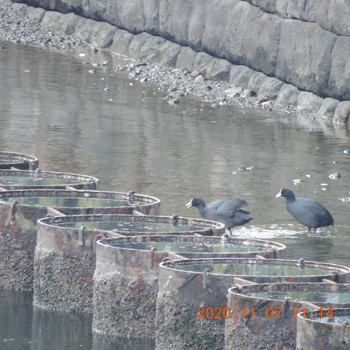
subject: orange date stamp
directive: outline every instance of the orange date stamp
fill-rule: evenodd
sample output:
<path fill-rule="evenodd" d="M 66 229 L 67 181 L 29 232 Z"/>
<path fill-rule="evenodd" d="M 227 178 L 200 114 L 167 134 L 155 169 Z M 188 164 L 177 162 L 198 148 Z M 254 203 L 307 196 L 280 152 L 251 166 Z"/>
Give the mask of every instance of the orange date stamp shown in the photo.
<path fill-rule="evenodd" d="M 252 320 L 256 318 L 263 319 L 271 320 L 273 319 L 277 320 L 280 318 L 288 316 L 292 317 L 296 319 L 298 314 L 301 313 L 302 317 L 307 318 L 307 311 L 316 311 L 317 317 L 320 318 L 326 317 L 329 318 L 333 318 L 333 311 L 332 307 L 326 308 L 319 307 L 318 309 L 308 310 L 304 307 L 299 308 L 295 307 L 288 309 L 288 313 L 282 311 L 284 311 L 282 307 L 267 307 L 263 309 L 256 310 L 254 307 L 248 308 L 243 307 L 237 311 L 237 309 L 233 310 L 226 306 L 224 307 L 216 306 L 218 307 L 207 307 L 199 306 L 198 309 L 198 313 L 197 318 L 201 320 L 215 320 L 232 319 L 240 316 L 244 319 L 248 320 L 248 319 Z M 256 311 L 260 311 L 258 316 Z"/>

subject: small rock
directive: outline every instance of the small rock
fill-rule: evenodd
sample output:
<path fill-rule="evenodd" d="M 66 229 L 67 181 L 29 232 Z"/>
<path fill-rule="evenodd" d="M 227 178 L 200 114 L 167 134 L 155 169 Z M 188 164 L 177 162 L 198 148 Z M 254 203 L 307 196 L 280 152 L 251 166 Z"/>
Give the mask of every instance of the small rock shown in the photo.
<path fill-rule="evenodd" d="M 248 89 L 244 89 L 241 95 L 242 99 L 243 98 L 255 97 L 256 96 L 256 92 L 252 90 Z"/>
<path fill-rule="evenodd" d="M 196 71 L 191 72 L 190 76 L 193 78 L 194 78 L 199 75 L 200 75 L 200 72 L 199 72 L 195 70 Z"/>
<path fill-rule="evenodd" d="M 238 87 L 233 87 L 235 88 L 228 89 L 224 91 L 224 92 L 228 98 L 233 98 L 238 97 L 242 94 L 243 90 L 242 88 Z"/>

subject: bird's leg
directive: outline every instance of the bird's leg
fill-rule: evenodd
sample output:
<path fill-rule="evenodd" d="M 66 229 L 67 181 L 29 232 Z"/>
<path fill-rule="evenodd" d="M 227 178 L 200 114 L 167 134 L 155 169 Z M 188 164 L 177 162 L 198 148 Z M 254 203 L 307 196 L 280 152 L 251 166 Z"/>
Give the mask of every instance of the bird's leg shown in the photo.
<path fill-rule="evenodd" d="M 241 235 L 241 233 L 237 234 L 235 234 L 232 232 L 232 228 L 226 230 L 230 231 L 229 232 L 230 237 L 237 237 Z"/>

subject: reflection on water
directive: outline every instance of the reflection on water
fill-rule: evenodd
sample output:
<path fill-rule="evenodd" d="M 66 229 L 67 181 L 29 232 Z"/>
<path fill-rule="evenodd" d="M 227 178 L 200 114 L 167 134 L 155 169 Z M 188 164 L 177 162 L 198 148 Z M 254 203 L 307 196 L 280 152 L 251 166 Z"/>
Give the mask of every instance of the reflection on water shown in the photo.
<path fill-rule="evenodd" d="M 51 207 L 67 207 L 71 208 L 75 207 L 94 208 L 113 207 L 128 206 L 127 202 L 122 200 L 106 198 L 91 198 L 53 197 L 31 197 L 21 197 L 5 198 L 1 200 L 11 202 L 15 198 L 18 203 L 24 205 L 32 206 Z"/>
<path fill-rule="evenodd" d="M 3 349 L 13 350 L 22 349 L 31 349 L 32 327 L 33 312 L 32 301 L 32 293 L 18 293 L 0 290 L 0 348 Z"/>
<path fill-rule="evenodd" d="M 150 241 L 139 243 L 141 242 L 117 242 L 111 245 L 116 246 L 126 249 L 134 249 L 149 250 L 154 248 L 158 251 L 166 252 L 187 253 L 235 253 L 246 252 L 244 253 L 253 252 L 261 252 L 268 249 L 265 247 L 252 244 L 253 245 L 245 245 L 233 244 L 227 243 L 223 244 L 219 242 L 215 243 L 200 243 L 182 241 L 180 242 L 176 240 L 172 242 L 166 241 Z"/>
<path fill-rule="evenodd" d="M 208 228 L 201 227 L 188 225 L 174 225 L 170 223 L 144 222 L 146 223 L 138 222 L 117 221 L 111 222 L 92 222 L 85 221 L 81 222 L 70 223 L 65 225 L 61 224 L 58 226 L 67 226 L 71 227 L 80 228 L 83 224 L 86 229 L 95 229 L 113 231 L 127 235 L 130 234 L 143 233 L 150 233 L 154 234 L 161 233 L 179 233 L 187 231 L 195 231 L 195 232 L 208 230 Z"/>
<path fill-rule="evenodd" d="M 32 186 L 48 186 L 64 184 L 71 183 L 69 184 L 77 183 L 80 181 L 78 180 L 73 180 L 75 179 L 70 180 L 57 178 L 40 178 L 34 177 L 12 176 L 3 176 L 1 177 L 0 178 L 0 186 L 9 185 Z"/>
<path fill-rule="evenodd" d="M 302 276 L 325 275 L 330 275 L 332 271 L 328 269 L 317 266 L 312 267 L 312 266 L 301 267 L 294 265 L 261 264 L 247 263 L 242 263 L 228 264 L 224 263 L 220 264 L 217 263 L 213 264 L 186 264 L 179 266 L 175 266 L 175 270 L 180 270 L 198 272 L 204 272 L 208 269 L 211 273 L 220 274 L 254 276 Z"/>
<path fill-rule="evenodd" d="M 20 293 L 0 290 L 0 349 L 13 350 L 23 349 L 40 350 L 86 349 L 103 350 L 121 349 L 150 350 L 154 349 L 154 341 L 148 341 L 132 340 L 122 338 L 114 339 L 107 339 L 103 337 L 95 336 L 91 335 L 92 323 L 92 317 L 72 313 L 67 315 L 43 310 L 32 306 L 32 293 Z"/>
<path fill-rule="evenodd" d="M 91 66 L 73 58 L 8 43 L 1 43 L 0 58 L 0 120 L 1 126 L 0 149 L 4 151 L 23 152 L 37 156 L 42 169 L 94 175 L 100 179 L 100 189 L 125 192 L 131 189 L 137 192 L 152 195 L 161 199 L 163 215 L 200 216 L 195 208 L 186 209 L 185 204 L 193 197 L 201 197 L 206 201 L 236 196 L 247 200 L 254 220 L 244 227 L 233 229 L 234 236 L 255 238 L 270 237 L 287 245 L 287 257 L 350 264 L 348 249 L 350 229 L 348 222 L 349 201 L 341 200 L 349 197 L 350 185 L 347 176 L 350 172 L 350 157 L 344 150 L 350 148 L 347 130 L 336 129 L 326 121 L 318 121 L 280 115 L 268 111 L 221 107 L 215 108 L 184 97 L 178 105 L 169 105 L 163 98 L 165 94 L 149 84 L 136 81 L 131 85 L 126 73 L 115 72 L 113 67 L 96 68 L 94 75 L 89 72 Z M 282 186 L 291 188 L 297 195 L 315 198 L 328 208 L 334 217 L 336 226 L 321 229 L 319 234 L 310 234 L 289 215 L 285 208 L 285 200 L 273 198 Z M 32 330 L 28 331 L 28 314 L 1 313 L 3 339 L 21 338 L 21 342 L 31 342 Z M 14 335 L 7 320 L 17 318 L 18 332 Z M 336 172 L 342 174 L 339 180 L 331 180 L 329 175 Z M 107 60 L 98 53 L 92 60 Z M 110 349 L 107 345 L 98 350 Z M 84 341 L 90 337 L 82 331 L 85 335 Z"/>

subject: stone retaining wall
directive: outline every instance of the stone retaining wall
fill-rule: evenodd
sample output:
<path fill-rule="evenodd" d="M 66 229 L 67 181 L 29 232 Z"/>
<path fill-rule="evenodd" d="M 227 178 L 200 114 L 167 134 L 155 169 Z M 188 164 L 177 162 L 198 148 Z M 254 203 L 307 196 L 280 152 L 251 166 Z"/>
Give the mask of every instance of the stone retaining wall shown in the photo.
<path fill-rule="evenodd" d="M 161 0 L 18 0 L 29 5 L 59 12 L 35 12 L 36 16 L 43 15 L 42 23 L 48 25 L 57 24 L 68 33 L 72 33 L 98 47 L 106 48 L 135 57 L 190 70 L 196 70 L 209 78 L 225 80 L 242 89 L 252 89 L 258 94 L 260 101 L 274 100 L 278 103 L 293 105 L 301 111 L 334 118 L 335 123 L 347 123 L 350 112 L 350 67 L 348 56 L 350 49 L 350 0 Z"/>

